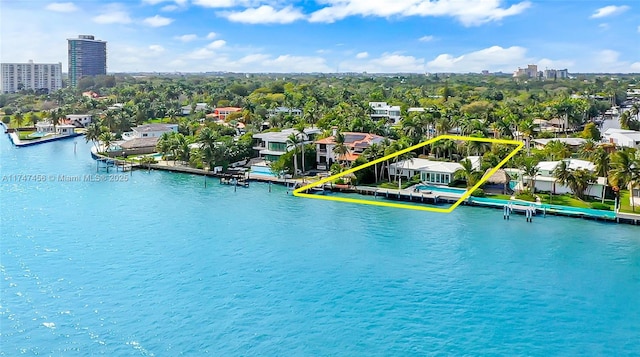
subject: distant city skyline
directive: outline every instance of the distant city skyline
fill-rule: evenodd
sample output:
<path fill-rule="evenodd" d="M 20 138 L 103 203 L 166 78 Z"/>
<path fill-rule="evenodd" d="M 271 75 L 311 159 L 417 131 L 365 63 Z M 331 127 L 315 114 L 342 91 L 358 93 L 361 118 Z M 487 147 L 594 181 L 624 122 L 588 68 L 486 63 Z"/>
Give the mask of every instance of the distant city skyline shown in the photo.
<path fill-rule="evenodd" d="M 318 0 L 312 1 L 236 0 L 132 0 L 113 2 L 90 0 L 62 2 L 0 0 L 0 62 L 17 62 L 62 63 L 65 70 L 69 67 L 66 40 L 82 34 L 90 34 L 109 43 L 108 72 L 349 72 L 390 73 L 457 72 L 462 73 L 483 71 L 511 73 L 518 68 L 535 63 L 539 70 L 568 68 L 570 73 L 640 73 L 640 3 L 632 1 L 454 0 L 368 0 Z"/>

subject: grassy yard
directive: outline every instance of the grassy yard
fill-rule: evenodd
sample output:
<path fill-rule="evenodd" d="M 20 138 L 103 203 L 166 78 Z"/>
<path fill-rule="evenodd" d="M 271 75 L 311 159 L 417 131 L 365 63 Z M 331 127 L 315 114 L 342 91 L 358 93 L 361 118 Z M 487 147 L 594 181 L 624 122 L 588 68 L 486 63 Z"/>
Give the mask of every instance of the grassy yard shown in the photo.
<path fill-rule="evenodd" d="M 552 195 L 545 193 L 536 193 L 536 195 L 540 197 L 541 203 L 567 206 L 581 208 L 589 208 L 604 209 L 600 199 L 592 199 L 580 200 L 569 194 L 557 195 Z M 515 198 L 527 201 L 535 202 L 535 197 L 528 195 L 519 195 Z M 490 195 L 489 197 L 497 199 L 509 200 L 511 196 L 507 195 Z M 611 211 L 614 206 L 614 200 L 609 200 L 605 199 L 604 205 L 609 207 Z"/>
<path fill-rule="evenodd" d="M 621 190 L 620 193 L 620 211 L 622 212 L 629 213 L 633 213 L 640 214 L 640 207 L 635 206 L 635 212 L 633 209 L 630 204 L 630 194 L 628 190 Z"/>
<path fill-rule="evenodd" d="M 32 140 L 36 138 L 32 138 L 28 136 L 36 131 L 19 131 L 21 132 L 17 132 L 20 140 Z"/>

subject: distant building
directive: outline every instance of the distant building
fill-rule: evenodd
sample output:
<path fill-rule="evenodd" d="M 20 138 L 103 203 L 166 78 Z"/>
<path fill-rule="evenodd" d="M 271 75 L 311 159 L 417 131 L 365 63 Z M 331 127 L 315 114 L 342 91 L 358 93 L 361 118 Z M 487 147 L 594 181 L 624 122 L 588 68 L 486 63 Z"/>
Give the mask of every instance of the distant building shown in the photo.
<path fill-rule="evenodd" d="M 369 105 L 372 109 L 370 116 L 372 120 L 384 120 L 390 123 L 397 124 L 401 119 L 401 110 L 400 106 L 391 106 L 384 102 L 369 102 Z"/>
<path fill-rule="evenodd" d="M 275 107 L 277 108 L 269 109 L 267 112 L 267 117 L 270 118 L 277 115 L 281 113 L 286 115 L 290 114 L 294 116 L 302 116 L 303 113 L 302 110 L 296 108 L 282 107 Z"/>
<path fill-rule="evenodd" d="M 52 64 L 47 64 L 35 63 L 31 60 L 27 63 L 4 63 L 0 64 L 0 93 L 14 93 L 23 90 L 46 90 L 48 94 L 62 88 L 62 63 Z"/>
<path fill-rule="evenodd" d="M 198 111 L 206 112 L 210 110 L 211 109 L 207 103 L 196 103 L 195 107 L 193 108 L 195 112 L 200 112 Z M 192 106 L 188 105 L 186 106 L 181 107 L 181 114 L 184 115 L 189 115 L 191 114 Z"/>
<path fill-rule="evenodd" d="M 92 122 L 92 115 L 90 114 L 68 114 L 70 115 L 66 115 L 66 120 L 68 125 L 69 124 L 74 125 L 78 127 L 85 127 Z"/>
<path fill-rule="evenodd" d="M 603 133 L 603 137 L 605 142 L 612 143 L 618 146 L 625 147 L 635 148 L 640 149 L 640 132 L 631 130 L 610 128 Z"/>
<path fill-rule="evenodd" d="M 78 81 L 83 77 L 87 76 L 106 75 L 107 65 L 107 60 L 106 41 L 96 40 L 94 36 L 90 35 L 79 35 L 77 39 L 67 39 L 68 43 L 68 71 L 69 85 L 73 87 L 77 86 Z"/>
<path fill-rule="evenodd" d="M 145 124 L 132 128 L 132 132 L 123 133 L 122 137 L 125 140 L 139 139 L 146 138 L 158 138 L 162 136 L 162 134 L 169 132 L 178 132 L 178 124 Z"/>
<path fill-rule="evenodd" d="M 538 76 L 538 72 L 537 65 L 530 64 L 532 65 L 529 65 L 525 68 L 519 68 L 514 72 L 513 77 L 535 78 L 539 77 Z"/>
<path fill-rule="evenodd" d="M 242 111 L 242 108 L 236 107 L 218 107 L 220 108 L 215 108 L 212 115 L 220 120 L 226 120 L 229 114 Z"/>
<path fill-rule="evenodd" d="M 543 71 L 543 78 L 549 80 L 562 79 L 566 79 L 569 77 L 568 74 L 568 70 L 566 69 L 557 70 L 555 69 L 547 69 Z"/>

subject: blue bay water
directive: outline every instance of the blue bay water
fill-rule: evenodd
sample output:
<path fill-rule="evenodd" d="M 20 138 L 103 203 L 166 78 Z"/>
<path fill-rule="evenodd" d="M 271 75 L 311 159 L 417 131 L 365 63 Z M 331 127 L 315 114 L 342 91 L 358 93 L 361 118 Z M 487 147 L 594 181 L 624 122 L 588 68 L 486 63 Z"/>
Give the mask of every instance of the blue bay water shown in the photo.
<path fill-rule="evenodd" d="M 73 139 L 17 149 L 5 138 L 0 139 L 0 175 L 37 174 L 56 177 L 45 182 L 0 182 L 0 355 L 128 356 L 277 355 L 323 356 L 348 355 L 376 356 L 403 355 L 640 355 L 640 227 L 550 216 L 527 223 L 521 215 L 504 222 L 501 210 L 461 207 L 449 215 L 295 198 L 282 187 L 253 183 L 249 189 L 220 185 L 210 178 L 205 189 L 203 177 L 154 171 L 134 171 L 126 182 L 57 182 L 58 176 L 75 177 L 97 173 L 84 139 Z"/>

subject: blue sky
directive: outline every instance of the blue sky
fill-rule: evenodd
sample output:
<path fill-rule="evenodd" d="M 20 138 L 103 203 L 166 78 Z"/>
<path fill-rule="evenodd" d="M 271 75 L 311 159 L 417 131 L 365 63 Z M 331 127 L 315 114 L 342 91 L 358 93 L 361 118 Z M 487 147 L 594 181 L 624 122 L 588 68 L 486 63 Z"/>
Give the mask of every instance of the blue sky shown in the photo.
<path fill-rule="evenodd" d="M 640 72 L 640 1 L 560 0 L 307 0 L 300 1 L 266 0 L 126 0 L 117 2 L 84 0 L 50 2 L 45 0 L 0 0 L 0 62 L 62 62 L 66 72 L 67 60 L 67 38 L 88 33 L 108 42 L 108 72 L 138 71 L 183 72 L 219 71 L 248 72 L 455 72 L 478 72 L 483 70 L 511 72 L 528 64 L 538 64 L 539 68 L 568 68 L 570 72 Z"/>

